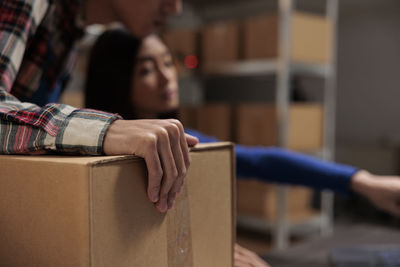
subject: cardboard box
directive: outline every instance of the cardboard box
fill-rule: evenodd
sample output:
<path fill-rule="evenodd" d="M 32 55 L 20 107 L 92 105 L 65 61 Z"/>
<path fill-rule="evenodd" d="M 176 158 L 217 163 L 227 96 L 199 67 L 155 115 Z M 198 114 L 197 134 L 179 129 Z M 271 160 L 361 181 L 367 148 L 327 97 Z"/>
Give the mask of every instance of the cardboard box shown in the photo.
<path fill-rule="evenodd" d="M 246 145 L 278 146 L 278 124 L 276 106 L 271 104 L 242 104 L 237 107 L 236 133 L 237 135 L 237 142 Z M 291 104 L 289 112 L 289 149 L 301 151 L 308 151 L 322 148 L 323 138 L 323 107 L 319 104 Z"/>
<path fill-rule="evenodd" d="M 322 105 L 318 104 L 293 104 L 290 108 L 290 124 L 289 147 L 291 149 L 300 151 L 320 149 L 323 145 L 323 109 Z"/>
<path fill-rule="evenodd" d="M 226 22 L 221 22 L 213 24 L 206 25 L 203 29 L 201 38 L 202 50 L 202 59 L 200 63 L 203 70 L 207 70 L 216 64 L 237 61 L 239 58 L 239 32 L 240 26 L 237 21 L 228 21 Z"/>
<path fill-rule="evenodd" d="M 292 31 L 290 47 L 291 57 L 294 61 L 300 62 L 319 63 L 325 63 L 329 61 L 331 57 L 331 44 L 333 29 L 332 23 L 323 16 L 316 15 L 300 12 L 294 12 L 291 22 Z M 280 17 L 275 13 L 254 17 L 247 19 L 244 23 L 244 49 L 243 53 L 245 59 L 276 58 L 279 56 L 279 35 Z"/>
<path fill-rule="evenodd" d="M 228 104 L 217 103 L 219 104 L 208 104 L 203 106 L 185 107 L 180 108 L 181 121 L 185 127 L 190 127 L 195 129 L 207 135 L 215 137 L 223 141 L 233 141 L 232 128 L 232 107 Z"/>
<path fill-rule="evenodd" d="M 278 185 L 274 184 L 269 184 L 255 180 L 243 180 L 239 179 L 237 182 L 237 200 L 238 216 L 247 216 L 254 217 L 272 222 L 277 221 L 278 195 Z M 286 216 L 291 223 L 301 222 L 317 214 L 317 211 L 312 208 L 311 203 L 313 195 L 313 191 L 310 189 L 296 186 L 288 187 L 287 200 L 287 212 Z"/>
<path fill-rule="evenodd" d="M 237 106 L 237 115 L 236 128 L 237 142 L 244 145 L 252 145 L 275 146 L 278 144 L 278 131 L 277 116 L 276 109 L 274 105 L 264 104 L 241 104 Z"/>
<path fill-rule="evenodd" d="M 183 192 L 179 195 L 174 208 L 165 214 L 159 213 L 146 197 L 146 168 L 143 160 L 132 156 L 98 157 L 24 156 L 0 156 L 0 266 L 119 266 L 158 266 L 162 267 L 183 266 L 195 267 L 212 266 L 233 266 L 233 245 L 235 241 L 234 208 L 233 203 L 235 187 L 235 176 L 233 148 L 228 142 L 205 146 L 200 146 L 191 152 L 192 160 Z"/>

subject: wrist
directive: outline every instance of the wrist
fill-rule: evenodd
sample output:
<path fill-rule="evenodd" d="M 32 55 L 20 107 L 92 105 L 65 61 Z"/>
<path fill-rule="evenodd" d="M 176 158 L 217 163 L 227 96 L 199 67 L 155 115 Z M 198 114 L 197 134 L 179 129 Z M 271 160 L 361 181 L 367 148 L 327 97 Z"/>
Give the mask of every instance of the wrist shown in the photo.
<path fill-rule="evenodd" d="M 115 141 L 114 139 L 116 135 L 117 137 L 118 135 L 118 133 L 116 129 L 122 120 L 123 119 L 117 118 L 119 119 L 116 119 L 110 123 L 104 135 L 102 146 L 103 154 L 108 155 L 113 155 L 114 153 L 112 146 Z"/>
<path fill-rule="evenodd" d="M 353 175 L 351 180 L 350 187 L 353 191 L 357 193 L 368 197 L 374 182 L 373 175 L 367 171 L 363 170 L 359 170 Z"/>

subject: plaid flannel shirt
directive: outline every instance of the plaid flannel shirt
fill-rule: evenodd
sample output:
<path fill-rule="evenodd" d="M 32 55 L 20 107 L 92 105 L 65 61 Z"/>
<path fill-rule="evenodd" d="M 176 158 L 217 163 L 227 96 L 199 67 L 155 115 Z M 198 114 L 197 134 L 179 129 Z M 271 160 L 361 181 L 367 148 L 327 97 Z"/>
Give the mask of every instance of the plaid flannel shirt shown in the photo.
<path fill-rule="evenodd" d="M 56 86 L 57 80 L 66 75 L 66 67 L 72 49 L 76 40 L 82 36 L 83 23 L 81 14 L 83 9 L 82 0 L 0 0 L 0 154 L 21 154 L 55 152 L 62 153 L 101 154 L 104 135 L 111 122 L 121 117 L 116 115 L 88 109 L 78 109 L 67 105 L 51 103 L 41 107 L 35 104 L 19 101 L 17 98 L 27 100 L 39 96 L 47 97 Z"/>

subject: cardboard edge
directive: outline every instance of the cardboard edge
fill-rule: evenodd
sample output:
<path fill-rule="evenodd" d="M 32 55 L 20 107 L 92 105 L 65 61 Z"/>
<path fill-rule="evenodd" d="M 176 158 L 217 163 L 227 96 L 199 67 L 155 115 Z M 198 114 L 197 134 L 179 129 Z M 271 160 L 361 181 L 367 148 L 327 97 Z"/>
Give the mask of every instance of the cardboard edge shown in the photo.
<path fill-rule="evenodd" d="M 92 169 L 87 166 L 88 176 L 88 218 L 89 236 L 88 240 L 89 254 L 89 266 L 93 266 L 94 260 L 93 238 L 94 235 L 93 231 L 94 221 L 93 223 L 94 218 L 93 213 L 94 208 L 93 193 L 93 174 Z"/>
<path fill-rule="evenodd" d="M 234 143 L 230 142 L 218 142 L 214 143 L 200 143 L 194 147 L 190 148 L 190 152 L 198 152 L 214 150 L 225 149 L 229 149 L 231 157 L 231 175 L 232 179 L 231 184 L 232 208 L 232 248 L 232 257 L 231 260 L 234 265 L 234 249 L 236 242 L 236 234 L 237 200 L 236 193 L 237 189 L 236 182 L 237 181 L 236 172 L 236 159 L 235 148 Z"/>
<path fill-rule="evenodd" d="M 143 161 L 144 159 L 140 157 L 133 155 L 124 155 L 120 156 L 112 156 L 104 158 L 90 162 L 87 163 L 87 166 L 93 167 L 95 166 L 107 164 L 111 164 L 116 162 L 129 161 Z"/>
<path fill-rule="evenodd" d="M 237 188 L 236 183 L 237 179 L 236 174 L 236 159 L 235 148 L 234 143 L 230 142 L 216 142 L 214 143 L 200 143 L 194 147 L 190 148 L 190 152 L 196 152 L 209 151 L 223 149 L 229 149 L 231 157 L 231 179 L 232 177 L 231 185 L 232 207 L 232 216 L 231 220 L 232 224 L 232 242 L 231 246 L 232 252 L 231 258 L 232 266 L 233 267 L 234 263 L 234 258 L 236 239 L 236 234 L 237 200 L 236 194 Z"/>
<path fill-rule="evenodd" d="M 234 143 L 230 142 L 218 142 L 214 143 L 200 143 L 194 147 L 190 148 L 190 152 L 198 152 L 214 150 L 223 149 L 229 149 L 231 156 L 231 175 L 232 179 L 231 184 L 232 208 L 232 245 L 231 243 L 232 255 L 231 261 L 234 265 L 234 255 L 236 240 L 236 234 L 237 200 L 236 193 L 237 189 L 236 182 L 237 181 L 236 172 L 236 159 L 235 148 Z"/>
<path fill-rule="evenodd" d="M 233 147 L 233 143 L 231 142 L 215 142 L 213 143 L 200 143 L 198 144 L 194 147 L 189 148 L 189 151 L 192 152 L 197 152 L 206 151 L 215 150 L 223 148 L 229 148 Z"/>
<path fill-rule="evenodd" d="M 237 239 L 236 234 L 237 222 L 236 217 L 237 219 L 237 195 L 236 197 L 237 192 L 237 188 L 236 161 L 236 156 L 235 147 L 233 143 L 230 143 L 231 157 L 231 172 L 232 180 L 231 184 L 232 188 L 231 187 L 232 201 L 232 264 L 234 265 L 235 244 L 236 244 Z"/>

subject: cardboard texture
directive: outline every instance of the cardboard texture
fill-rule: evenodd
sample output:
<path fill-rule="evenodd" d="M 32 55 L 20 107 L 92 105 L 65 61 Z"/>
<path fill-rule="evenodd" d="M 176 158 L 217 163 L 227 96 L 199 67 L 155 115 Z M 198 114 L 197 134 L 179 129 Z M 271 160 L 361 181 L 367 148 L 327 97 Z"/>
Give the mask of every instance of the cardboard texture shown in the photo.
<path fill-rule="evenodd" d="M 215 145 L 200 146 L 191 152 L 192 163 L 187 176 L 184 189 L 176 201 L 175 207 L 165 214 L 159 213 L 146 197 L 146 168 L 143 160 L 132 156 L 98 157 L 22 156 L 0 156 L 0 266 L 119 266 L 157 266 L 164 267 L 183 266 L 192 267 L 215 266 L 233 266 L 233 246 L 235 238 L 234 211 L 235 177 L 233 147 L 228 143 L 220 143 Z"/>
<path fill-rule="evenodd" d="M 275 58 L 278 56 L 278 50 L 279 34 L 278 25 L 279 27 L 278 19 L 278 15 L 274 13 L 269 15 L 252 17 L 244 21 L 244 38 L 243 55 L 245 59 Z"/>
<path fill-rule="evenodd" d="M 254 180 L 243 180 L 239 179 L 237 183 L 237 201 L 238 215 L 255 217 L 258 218 L 273 222 L 277 220 L 278 195 L 278 186 L 274 184 L 268 184 Z M 288 187 L 287 212 L 286 216 L 291 223 L 301 222 L 317 214 L 317 211 L 311 207 L 311 203 L 313 195 L 313 191 L 303 187 Z"/>
<path fill-rule="evenodd" d="M 294 12 L 291 22 L 292 31 L 290 47 L 291 57 L 294 61 L 314 63 L 325 63 L 330 61 L 331 55 L 331 41 L 333 29 L 332 23 L 322 16 L 300 12 Z M 245 59 L 275 58 L 279 56 L 279 31 L 280 17 L 275 13 L 250 18 L 244 21 L 244 43 L 243 54 Z"/>
<path fill-rule="evenodd" d="M 239 58 L 239 31 L 240 27 L 238 21 L 228 21 L 226 22 L 221 22 L 207 25 L 203 28 L 202 33 L 201 39 L 202 49 L 202 58 L 201 65 L 203 70 L 206 70 L 212 66 L 217 63 L 230 62 L 237 61 Z"/>
<path fill-rule="evenodd" d="M 246 145 L 255 145 L 274 146 L 278 145 L 278 126 L 276 106 L 269 104 L 242 104 L 237 107 L 236 131 L 238 143 Z M 306 151 L 318 149 L 322 147 L 323 135 L 323 109 L 321 105 L 317 104 L 292 104 L 289 109 L 289 148 L 295 150 L 302 151 Z"/>

